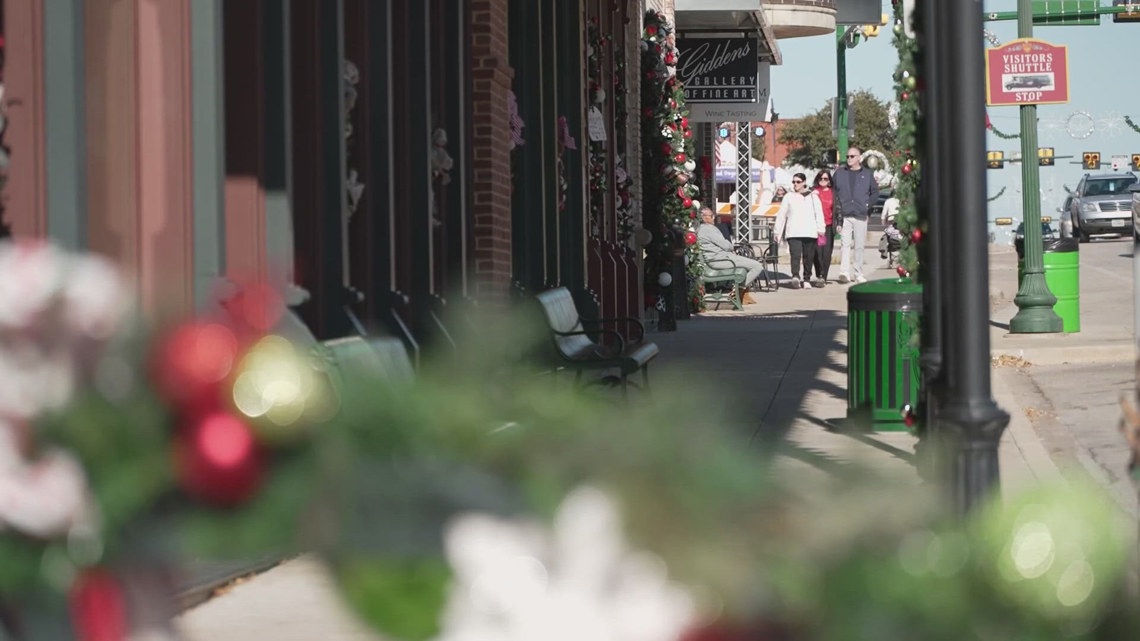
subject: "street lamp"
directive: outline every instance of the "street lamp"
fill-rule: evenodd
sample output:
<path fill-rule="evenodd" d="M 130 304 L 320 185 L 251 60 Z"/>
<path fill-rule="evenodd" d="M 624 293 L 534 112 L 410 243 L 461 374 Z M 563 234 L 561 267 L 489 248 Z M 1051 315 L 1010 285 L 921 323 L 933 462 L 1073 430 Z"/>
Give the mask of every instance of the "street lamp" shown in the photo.
<path fill-rule="evenodd" d="M 856 46 L 863 40 L 878 36 L 880 25 L 888 24 L 890 17 L 886 14 L 882 14 L 879 25 L 846 26 L 841 24 L 836 30 L 837 76 L 837 90 L 835 107 L 836 120 L 837 159 L 845 158 L 849 143 L 847 91 L 846 82 L 846 50 Z"/>

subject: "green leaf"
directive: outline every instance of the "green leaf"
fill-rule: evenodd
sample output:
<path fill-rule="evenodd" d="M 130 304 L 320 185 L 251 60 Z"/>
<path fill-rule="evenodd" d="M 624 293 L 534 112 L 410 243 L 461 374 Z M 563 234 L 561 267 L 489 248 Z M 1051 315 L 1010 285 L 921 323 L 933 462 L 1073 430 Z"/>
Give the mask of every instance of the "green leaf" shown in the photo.
<path fill-rule="evenodd" d="M 451 575 L 446 563 L 440 557 L 414 560 L 358 556 L 340 558 L 335 571 L 338 582 L 349 603 L 366 622 L 385 634 L 403 641 L 426 641 L 436 636 L 440 630 L 439 624 Z"/>

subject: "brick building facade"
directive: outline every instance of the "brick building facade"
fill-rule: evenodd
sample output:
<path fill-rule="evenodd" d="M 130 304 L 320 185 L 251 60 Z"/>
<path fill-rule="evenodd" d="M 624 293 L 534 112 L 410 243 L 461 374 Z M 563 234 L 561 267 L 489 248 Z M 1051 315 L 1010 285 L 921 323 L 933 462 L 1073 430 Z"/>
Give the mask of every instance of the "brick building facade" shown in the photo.
<path fill-rule="evenodd" d="M 97 251 L 117 259 L 135 276 L 140 295 L 151 310 L 209 304 L 221 280 L 292 282 L 299 313 L 321 339 L 359 331 L 355 319 L 402 334 L 415 345 L 432 340 L 445 305 L 465 298 L 494 306 L 553 285 L 564 285 L 611 315 L 640 315 L 640 252 L 617 229 L 618 204 L 610 193 L 591 215 L 587 162 L 593 153 L 612 175 L 626 158 L 636 195 L 640 180 L 638 126 L 640 30 L 646 4 L 671 14 L 671 0 L 223 0 L 59 0 L 47 11 L 48 0 L 0 0 L 6 46 L 6 142 L 12 157 L 4 217 L 16 237 L 50 237 L 67 247 Z M 591 20 L 611 36 L 617 51 L 604 55 L 601 80 L 633 105 L 634 120 L 618 124 L 612 98 L 602 105 L 608 142 L 590 149 L 587 133 L 586 33 Z M 525 126 L 522 145 L 511 149 L 511 93 Z"/>

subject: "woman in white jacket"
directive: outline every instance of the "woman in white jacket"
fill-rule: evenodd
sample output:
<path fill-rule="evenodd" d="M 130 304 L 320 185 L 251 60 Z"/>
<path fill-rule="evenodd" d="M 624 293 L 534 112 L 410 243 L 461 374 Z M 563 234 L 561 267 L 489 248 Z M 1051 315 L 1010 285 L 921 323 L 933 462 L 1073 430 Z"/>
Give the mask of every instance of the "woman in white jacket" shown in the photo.
<path fill-rule="evenodd" d="M 806 182 L 806 176 L 802 173 L 796 173 L 793 178 L 793 192 L 787 195 L 782 202 L 776 218 L 774 231 L 777 244 L 783 239 L 787 239 L 790 253 L 792 278 L 791 287 L 796 288 L 812 289 L 809 278 L 818 239 L 826 232 L 822 206 L 817 195 L 809 191 Z"/>

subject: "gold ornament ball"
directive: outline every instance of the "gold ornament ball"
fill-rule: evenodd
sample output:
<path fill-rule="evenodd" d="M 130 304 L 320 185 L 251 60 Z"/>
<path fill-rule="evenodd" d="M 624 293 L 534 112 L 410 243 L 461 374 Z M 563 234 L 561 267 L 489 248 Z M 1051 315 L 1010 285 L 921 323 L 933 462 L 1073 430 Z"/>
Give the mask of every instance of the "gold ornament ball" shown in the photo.
<path fill-rule="evenodd" d="M 913 90 L 917 87 L 917 82 L 916 78 L 912 75 L 907 77 L 903 81 L 904 86 L 909 90 Z"/>
<path fill-rule="evenodd" d="M 318 361 L 298 349 L 286 338 L 275 335 L 268 335 L 259 340 L 242 358 L 237 369 L 232 388 L 232 401 L 235 409 L 248 420 L 251 427 L 260 441 L 270 446 L 291 444 L 304 437 L 314 425 L 330 419 L 337 409 L 338 402 L 325 373 L 319 366 Z"/>

